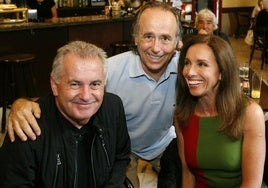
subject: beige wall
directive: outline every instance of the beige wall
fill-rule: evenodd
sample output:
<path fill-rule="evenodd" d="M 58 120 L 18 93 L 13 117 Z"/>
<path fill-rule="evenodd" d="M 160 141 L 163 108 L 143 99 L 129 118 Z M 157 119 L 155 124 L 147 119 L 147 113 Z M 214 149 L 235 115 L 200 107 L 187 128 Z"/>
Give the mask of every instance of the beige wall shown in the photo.
<path fill-rule="evenodd" d="M 223 13 L 222 16 L 222 26 L 221 30 L 227 34 L 227 35 L 232 36 L 233 36 L 234 33 L 236 28 L 237 24 L 235 20 L 234 15 L 233 13 Z M 227 8 L 244 7 L 253 7 L 257 4 L 257 0 L 222 0 L 222 8 Z M 246 21 L 247 23 L 247 20 L 241 20 L 244 22 Z"/>
<path fill-rule="evenodd" d="M 222 6 L 223 8 L 232 7 L 246 7 L 255 6 L 257 4 L 257 0 L 222 0 Z"/>

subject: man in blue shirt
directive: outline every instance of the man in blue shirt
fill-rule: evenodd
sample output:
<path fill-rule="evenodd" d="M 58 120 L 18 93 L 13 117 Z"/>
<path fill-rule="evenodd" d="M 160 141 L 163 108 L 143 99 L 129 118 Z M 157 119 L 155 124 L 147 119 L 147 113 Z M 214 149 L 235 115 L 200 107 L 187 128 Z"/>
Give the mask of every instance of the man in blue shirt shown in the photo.
<path fill-rule="evenodd" d="M 163 152 L 172 140 L 176 137 L 173 125 L 173 111 L 175 107 L 175 91 L 177 75 L 177 66 L 179 54 L 176 50 L 180 37 L 180 24 L 177 12 L 172 7 L 165 3 L 155 2 L 151 2 L 142 6 L 136 18 L 136 22 L 134 26 L 133 35 L 137 49 L 112 57 L 108 59 L 106 91 L 117 94 L 122 99 L 125 110 L 128 130 L 131 141 L 131 162 L 127 170 L 127 175 L 133 183 L 135 188 L 140 186 L 137 174 L 137 168 L 138 160 L 142 159 L 152 163 L 153 169 L 158 172 L 160 168 L 159 161 Z M 30 138 L 34 139 L 35 135 L 26 121 L 32 126 L 36 134 L 40 134 L 39 128 L 31 114 L 34 113 L 36 117 L 40 117 L 40 111 L 37 105 L 33 103 L 25 102 L 25 100 L 21 99 L 13 104 L 9 122 L 14 122 L 8 125 L 9 134 L 14 141 L 14 135 L 13 128 L 23 140 L 27 139 L 23 132 L 24 131 Z M 23 122 L 20 126 L 15 122 Z M 25 114 L 25 118 L 19 118 Z"/>

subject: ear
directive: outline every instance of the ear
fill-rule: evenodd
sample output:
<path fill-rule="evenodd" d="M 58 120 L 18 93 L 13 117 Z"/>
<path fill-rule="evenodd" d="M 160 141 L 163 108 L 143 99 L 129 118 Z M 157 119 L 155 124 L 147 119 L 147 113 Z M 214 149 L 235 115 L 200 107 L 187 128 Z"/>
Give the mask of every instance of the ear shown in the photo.
<path fill-rule="evenodd" d="M 220 72 L 219 76 L 219 80 L 222 80 L 222 74 Z"/>
<path fill-rule="evenodd" d="M 50 83 L 52 91 L 54 96 L 58 96 L 58 86 L 54 79 L 51 77 L 50 78 Z"/>
<path fill-rule="evenodd" d="M 136 36 L 134 36 L 134 40 L 136 47 L 138 43 L 138 37 Z"/>

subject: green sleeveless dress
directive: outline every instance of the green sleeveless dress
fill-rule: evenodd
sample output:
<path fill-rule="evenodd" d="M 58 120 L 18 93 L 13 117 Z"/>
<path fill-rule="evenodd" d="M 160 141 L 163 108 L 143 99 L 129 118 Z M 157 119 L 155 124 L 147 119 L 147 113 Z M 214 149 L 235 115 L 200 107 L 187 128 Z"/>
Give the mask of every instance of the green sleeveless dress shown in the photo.
<path fill-rule="evenodd" d="M 242 179 L 241 163 L 242 157 L 242 139 L 236 140 L 231 139 L 226 135 L 218 131 L 217 128 L 219 124 L 219 120 L 218 116 L 210 117 L 200 117 L 193 115 L 190 121 L 188 126 L 183 130 L 183 134 L 185 145 L 185 155 L 188 166 L 192 172 L 195 176 L 196 180 L 196 188 L 207 188 L 211 187 L 220 188 L 236 188 L 240 187 Z M 264 184 L 262 187 L 266 187 Z"/>

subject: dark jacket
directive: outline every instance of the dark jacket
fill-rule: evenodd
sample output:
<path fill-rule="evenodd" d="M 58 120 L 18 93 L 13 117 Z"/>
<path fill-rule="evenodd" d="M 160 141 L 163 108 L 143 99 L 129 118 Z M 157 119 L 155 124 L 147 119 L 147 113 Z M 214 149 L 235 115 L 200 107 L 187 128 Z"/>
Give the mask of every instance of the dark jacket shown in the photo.
<path fill-rule="evenodd" d="M 260 37 L 264 37 L 265 39 L 265 43 L 266 41 L 265 45 L 267 45 L 268 43 L 268 36 L 267 38 L 268 34 L 268 11 L 264 9 L 262 10 L 258 13 L 258 14 L 256 18 L 255 29 L 255 31 L 256 35 Z"/>
<path fill-rule="evenodd" d="M 103 103 L 97 113 L 93 116 L 88 124 L 79 129 L 76 128 L 67 121 L 57 109 L 52 95 L 42 98 L 38 101 L 42 111 L 42 115 L 38 122 L 41 128 L 42 134 L 38 137 L 36 141 L 30 141 L 22 142 L 17 138 L 13 144 L 6 138 L 1 152 L 3 156 L 0 160 L 1 164 L 0 171 L 7 168 L 6 174 L 5 179 L 0 182 L 0 187 L 5 187 L 1 183 L 7 183 L 4 185 L 22 187 L 73 188 L 89 187 L 96 188 L 112 187 L 116 188 L 121 187 L 125 178 L 126 168 L 129 162 L 130 145 L 130 141 L 127 129 L 123 105 L 119 97 L 105 92 Z"/>
<path fill-rule="evenodd" d="M 178 154 L 177 142 L 177 138 L 174 138 L 163 153 L 163 154 L 160 160 L 160 164 L 161 168 L 159 173 L 158 176 L 158 183 L 157 188 L 181 188 L 182 186 L 182 167 L 181 160 Z"/>

